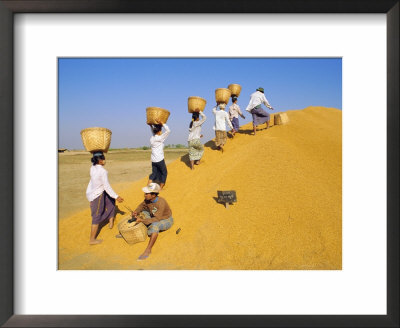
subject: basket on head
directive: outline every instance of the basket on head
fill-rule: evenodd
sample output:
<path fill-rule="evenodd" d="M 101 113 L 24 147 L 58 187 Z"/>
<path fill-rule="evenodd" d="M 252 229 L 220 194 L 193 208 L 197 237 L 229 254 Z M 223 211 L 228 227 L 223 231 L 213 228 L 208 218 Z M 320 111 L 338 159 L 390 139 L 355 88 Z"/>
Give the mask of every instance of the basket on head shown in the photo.
<path fill-rule="evenodd" d="M 89 128 L 84 129 L 80 132 L 83 143 L 86 150 L 90 152 L 101 151 L 106 153 L 108 150 L 110 145 L 112 132 L 108 129 L 99 127 L 95 127 Z"/>
<path fill-rule="evenodd" d="M 274 115 L 274 125 L 280 125 L 285 124 L 289 122 L 289 119 L 286 113 L 278 113 Z"/>
<path fill-rule="evenodd" d="M 147 228 L 142 222 L 138 223 L 134 221 L 130 223 L 127 221 L 131 219 L 131 216 L 127 216 L 129 217 L 124 218 L 118 225 L 119 232 L 128 244 L 133 244 L 145 241 L 147 238 Z"/>
<path fill-rule="evenodd" d="M 228 104 L 229 100 L 229 99 L 231 96 L 231 92 L 229 89 L 225 88 L 219 88 L 215 90 L 215 98 L 217 103 L 223 103 Z"/>
<path fill-rule="evenodd" d="M 231 96 L 236 96 L 237 98 L 240 94 L 241 90 L 241 86 L 238 84 L 230 84 L 228 87 L 228 88 L 231 92 Z"/>
<path fill-rule="evenodd" d="M 157 121 L 160 121 L 164 125 L 167 121 L 169 117 L 170 113 L 168 110 L 162 108 L 156 107 L 148 107 L 147 109 L 146 107 L 147 124 L 158 124 Z"/>
<path fill-rule="evenodd" d="M 188 112 L 190 113 L 203 111 L 205 107 L 206 103 L 206 100 L 200 97 L 194 97 L 194 96 L 188 98 Z"/>

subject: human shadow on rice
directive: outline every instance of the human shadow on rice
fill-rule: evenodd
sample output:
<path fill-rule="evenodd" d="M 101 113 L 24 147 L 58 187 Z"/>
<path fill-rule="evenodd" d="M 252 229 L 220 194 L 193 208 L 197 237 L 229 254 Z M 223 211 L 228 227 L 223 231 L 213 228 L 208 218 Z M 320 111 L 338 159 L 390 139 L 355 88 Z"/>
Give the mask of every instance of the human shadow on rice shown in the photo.
<path fill-rule="evenodd" d="M 253 132 L 253 130 L 243 130 L 239 129 L 236 133 L 240 134 L 244 134 L 251 135 Z"/>
<path fill-rule="evenodd" d="M 218 150 L 218 149 L 215 144 L 215 141 L 211 140 L 207 142 L 204 145 L 204 147 L 207 147 L 212 149 L 213 150 Z"/>
<path fill-rule="evenodd" d="M 186 164 L 187 167 L 191 168 L 189 156 L 189 154 L 184 154 L 186 155 L 181 156 L 180 161 Z"/>

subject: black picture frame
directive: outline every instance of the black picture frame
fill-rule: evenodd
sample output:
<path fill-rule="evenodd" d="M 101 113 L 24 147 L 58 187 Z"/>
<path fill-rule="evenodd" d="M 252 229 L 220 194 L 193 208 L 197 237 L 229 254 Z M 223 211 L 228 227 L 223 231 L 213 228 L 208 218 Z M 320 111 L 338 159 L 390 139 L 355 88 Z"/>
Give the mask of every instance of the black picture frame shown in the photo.
<path fill-rule="evenodd" d="M 393 0 L 219 0 L 188 1 L 182 0 L 89 0 L 85 1 L 63 0 L 40 0 L 36 1 L 0 0 L 0 108 L 1 112 L 0 127 L 0 147 L 1 151 L 0 172 L 0 198 L 2 213 L 0 220 L 0 324 L 5 327 L 144 327 L 162 326 L 193 327 L 201 326 L 258 327 L 399 327 L 399 192 L 399 16 L 399 0 Z M 387 315 L 241 315 L 237 316 L 227 315 L 169 315 L 134 315 L 130 316 L 96 315 L 14 315 L 13 226 L 13 205 L 18 195 L 13 195 L 14 164 L 13 159 L 14 150 L 13 75 L 13 20 L 16 13 L 385 13 L 387 18 Z"/>

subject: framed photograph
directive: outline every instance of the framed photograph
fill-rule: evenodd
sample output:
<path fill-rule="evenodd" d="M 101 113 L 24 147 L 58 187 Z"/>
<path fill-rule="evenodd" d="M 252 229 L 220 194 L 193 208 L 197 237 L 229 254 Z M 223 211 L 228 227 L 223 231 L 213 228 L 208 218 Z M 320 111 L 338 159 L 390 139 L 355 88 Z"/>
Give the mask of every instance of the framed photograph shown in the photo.
<path fill-rule="evenodd" d="M 322 327 L 327 326 L 398 326 L 398 165 L 399 83 L 398 51 L 399 1 L 289 1 L 280 2 L 265 1 L 260 3 L 245 1 L 186 3 L 182 1 L 163 2 L 111 1 L 70 2 L 66 1 L 0 1 L 1 45 L 0 61 L 1 67 L 2 148 L 4 156 L 1 167 L 3 185 L 1 197 L 5 215 L 0 221 L 1 246 L 0 323 L 4 326 L 72 326 L 81 327 L 122 326 L 240 326 Z M 60 85 L 64 83 L 59 69 L 77 58 L 152 58 L 158 60 L 173 58 L 278 58 L 289 60 L 296 58 L 335 58 L 342 65 L 343 159 L 343 239 L 339 263 L 332 260 L 317 268 L 266 267 L 252 270 L 252 266 L 214 270 L 212 266 L 172 268 L 127 266 L 124 271 L 101 267 L 84 254 L 80 255 L 81 267 L 70 261 L 68 253 L 61 250 L 72 243 L 58 244 L 58 149 L 62 128 L 57 123 L 63 114 L 60 110 L 66 98 L 60 95 Z M 331 81 L 330 73 L 324 73 L 326 81 Z M 241 202 L 244 196 L 238 192 L 237 201 Z M 238 45 L 233 54 L 231 44 Z M 183 226 L 181 237 L 187 231 Z M 157 293 L 155 303 L 152 291 Z M 80 92 L 70 87 L 72 93 Z"/>

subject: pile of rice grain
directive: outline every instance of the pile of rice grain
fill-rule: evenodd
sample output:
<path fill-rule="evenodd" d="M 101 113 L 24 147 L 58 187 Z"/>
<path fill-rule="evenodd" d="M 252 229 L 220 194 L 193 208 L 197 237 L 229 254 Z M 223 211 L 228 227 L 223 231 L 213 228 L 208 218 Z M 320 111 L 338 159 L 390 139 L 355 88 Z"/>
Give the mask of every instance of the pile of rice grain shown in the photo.
<path fill-rule="evenodd" d="M 341 269 L 342 257 L 342 203 L 342 147 L 341 110 L 321 107 L 310 107 L 303 110 L 287 111 L 291 124 L 274 126 L 257 132 L 256 136 L 250 135 L 252 124 L 247 124 L 240 129 L 249 133 L 238 133 L 233 140 L 229 139 L 223 154 L 206 146 L 202 164 L 191 171 L 186 163 L 179 159 L 168 165 L 168 178 L 165 190 L 161 194 L 171 205 L 175 224 L 169 231 L 160 234 L 150 257 L 145 261 L 139 262 L 135 260 L 145 249 L 148 241 L 129 246 L 123 239 L 116 239 L 117 225 L 124 215 L 118 214 L 114 228 L 110 230 L 106 225 L 99 234 L 104 243 L 94 246 L 88 246 L 91 219 L 89 209 L 59 221 L 59 269 L 225 269 L 268 270 Z M 143 200 L 142 188 L 147 182 L 147 177 L 133 183 L 130 189 L 118 192 L 125 200 L 125 204 L 133 208 Z M 226 209 L 224 205 L 216 203 L 217 190 L 236 190 L 238 202 Z M 182 228 L 179 234 L 174 233 L 178 228 Z"/>

